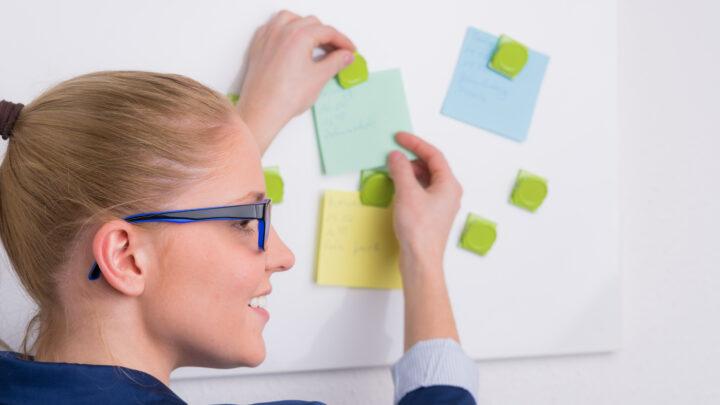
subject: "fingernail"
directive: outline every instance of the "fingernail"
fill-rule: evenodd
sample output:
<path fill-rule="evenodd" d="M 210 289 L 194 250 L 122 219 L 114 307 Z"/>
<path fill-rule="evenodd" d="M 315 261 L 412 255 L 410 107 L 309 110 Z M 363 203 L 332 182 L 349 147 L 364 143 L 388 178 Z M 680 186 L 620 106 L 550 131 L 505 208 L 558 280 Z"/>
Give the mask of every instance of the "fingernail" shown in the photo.
<path fill-rule="evenodd" d="M 348 65 L 354 61 L 354 54 L 351 52 L 347 52 L 344 58 L 344 61 L 346 65 Z"/>

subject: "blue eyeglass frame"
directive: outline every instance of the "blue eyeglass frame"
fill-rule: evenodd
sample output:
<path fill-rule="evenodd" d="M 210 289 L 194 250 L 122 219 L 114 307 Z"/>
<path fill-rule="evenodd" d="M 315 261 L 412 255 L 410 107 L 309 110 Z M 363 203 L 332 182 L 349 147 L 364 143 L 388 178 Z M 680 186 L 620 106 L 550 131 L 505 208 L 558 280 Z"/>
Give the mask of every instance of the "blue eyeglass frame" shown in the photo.
<path fill-rule="evenodd" d="M 145 213 L 135 214 L 125 217 L 124 220 L 131 223 L 160 222 L 166 222 L 183 224 L 201 221 L 216 220 L 247 220 L 254 219 L 258 220 L 258 249 L 265 251 L 266 244 L 269 235 L 271 210 L 271 199 L 267 198 L 259 202 L 237 205 L 223 206 Z M 101 270 L 95 261 L 88 276 L 88 280 L 96 280 L 101 276 Z"/>

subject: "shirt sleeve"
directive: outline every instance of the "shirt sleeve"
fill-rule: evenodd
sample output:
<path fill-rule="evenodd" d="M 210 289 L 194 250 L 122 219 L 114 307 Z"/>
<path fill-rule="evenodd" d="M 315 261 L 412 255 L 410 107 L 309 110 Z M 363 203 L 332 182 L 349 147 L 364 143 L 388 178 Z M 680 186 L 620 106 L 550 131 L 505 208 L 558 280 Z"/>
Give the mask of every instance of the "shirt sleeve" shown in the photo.
<path fill-rule="evenodd" d="M 459 387 L 469 392 L 476 404 L 479 381 L 478 365 L 465 353 L 459 343 L 449 338 L 433 339 L 421 341 L 412 346 L 391 368 L 394 386 L 394 404 L 398 404 L 406 395 L 422 387 L 443 386 Z"/>

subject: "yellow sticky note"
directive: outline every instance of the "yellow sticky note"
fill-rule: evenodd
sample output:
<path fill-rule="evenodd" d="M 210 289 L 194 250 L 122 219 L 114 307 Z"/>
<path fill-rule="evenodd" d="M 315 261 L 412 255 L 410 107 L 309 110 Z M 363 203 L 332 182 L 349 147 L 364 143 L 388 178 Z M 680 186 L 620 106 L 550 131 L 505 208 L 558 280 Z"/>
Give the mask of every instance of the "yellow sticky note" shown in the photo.
<path fill-rule="evenodd" d="M 389 289 L 402 289 L 402 281 L 398 263 L 399 248 L 393 229 L 392 212 L 391 208 L 382 208 L 362 205 L 358 192 L 336 191 L 326 191 L 323 198 L 321 209 L 320 233 L 318 247 L 316 280 L 317 284 L 364 288 Z"/>

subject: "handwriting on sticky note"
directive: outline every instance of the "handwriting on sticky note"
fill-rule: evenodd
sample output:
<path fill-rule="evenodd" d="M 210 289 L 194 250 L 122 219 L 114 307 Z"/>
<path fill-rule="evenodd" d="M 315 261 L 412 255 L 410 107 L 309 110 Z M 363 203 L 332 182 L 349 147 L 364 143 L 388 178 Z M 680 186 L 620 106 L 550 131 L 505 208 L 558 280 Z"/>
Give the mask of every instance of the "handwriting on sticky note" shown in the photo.
<path fill-rule="evenodd" d="M 442 114 L 472 125 L 488 130 L 517 141 L 523 141 L 527 136 L 536 102 L 549 58 L 541 53 L 530 50 L 527 62 L 523 69 L 512 79 L 507 78 L 487 66 L 497 43 L 497 37 L 471 27 L 467 31 L 456 68 L 442 108 Z"/>
<path fill-rule="evenodd" d="M 326 191 L 321 204 L 321 218 L 317 262 L 316 283 L 323 285 L 330 285 L 365 288 L 396 289 L 403 287 L 398 265 L 398 245 L 393 230 L 391 209 L 361 205 L 359 192 L 333 191 Z"/>
<path fill-rule="evenodd" d="M 412 130 L 400 70 L 388 70 L 370 74 L 369 79 L 363 83 L 345 90 L 335 80 L 331 80 L 323 90 L 313 108 L 313 113 L 318 143 L 322 160 L 324 173 L 330 175 L 383 166 L 390 151 L 401 148 L 394 142 L 395 132 Z M 412 154 L 406 151 L 407 155 L 412 158 Z"/>

